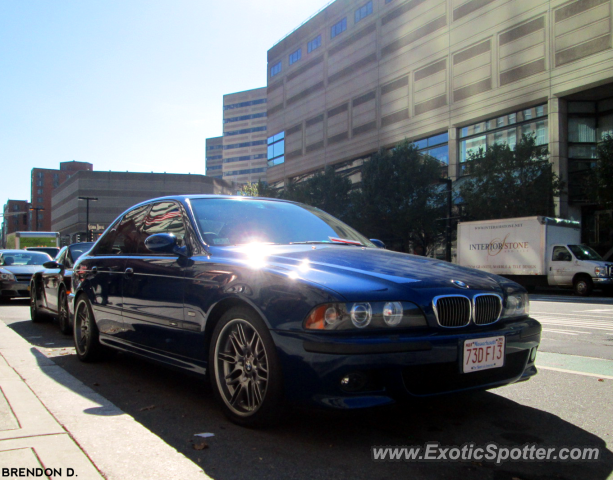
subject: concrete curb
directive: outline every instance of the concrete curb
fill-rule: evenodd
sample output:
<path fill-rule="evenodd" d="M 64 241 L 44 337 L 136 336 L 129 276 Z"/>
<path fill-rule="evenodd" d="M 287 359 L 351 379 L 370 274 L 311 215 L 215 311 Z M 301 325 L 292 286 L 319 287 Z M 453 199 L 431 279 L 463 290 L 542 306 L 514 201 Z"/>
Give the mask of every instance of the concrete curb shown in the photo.
<path fill-rule="evenodd" d="M 0 387 L 4 392 L 16 418 L 20 423 L 29 418 L 25 424 L 30 425 L 33 430 L 24 435 L 25 429 L 0 431 L 0 464 L 17 467 L 30 465 L 32 459 L 18 448 L 31 448 L 37 453 L 41 447 L 27 444 L 36 432 L 39 438 L 47 438 L 58 462 L 65 447 L 58 442 L 54 435 L 61 435 L 82 449 L 81 458 L 93 464 L 107 480 L 172 480 L 209 479 L 202 469 L 104 398 L 56 365 L 20 336 L 0 321 L 0 355 L 7 361 L 3 366 L 0 358 Z M 73 468 L 78 475 L 80 480 L 84 478 L 101 478 L 100 473 L 94 472 L 77 471 L 76 459 L 62 459 L 63 472 L 68 468 Z M 18 442 L 26 447 L 4 448 L 4 441 Z M 15 458 L 5 456 L 8 450 L 15 452 Z M 29 408 L 20 408 L 22 402 L 28 403 Z M 48 460 L 45 465 L 54 466 Z"/>

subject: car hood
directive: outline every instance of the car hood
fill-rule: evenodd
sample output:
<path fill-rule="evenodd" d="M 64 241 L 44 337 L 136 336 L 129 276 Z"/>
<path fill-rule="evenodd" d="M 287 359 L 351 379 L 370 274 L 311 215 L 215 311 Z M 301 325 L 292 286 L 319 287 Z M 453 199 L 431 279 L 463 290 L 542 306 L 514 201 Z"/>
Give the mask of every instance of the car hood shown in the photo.
<path fill-rule="evenodd" d="M 33 274 L 45 268 L 41 265 L 11 265 L 9 266 L 3 266 L 0 268 L 10 271 L 11 273 L 19 275 L 24 274 Z"/>
<path fill-rule="evenodd" d="M 268 245 L 251 245 L 224 249 L 228 253 L 241 261 L 256 267 L 278 272 L 325 286 L 349 298 L 366 291 L 371 292 L 399 291 L 431 289 L 446 289 L 459 294 L 463 289 L 454 285 L 451 280 L 465 283 L 469 290 L 501 291 L 500 277 L 439 260 L 374 248 L 365 248 L 353 246 L 301 245 L 280 246 Z"/>

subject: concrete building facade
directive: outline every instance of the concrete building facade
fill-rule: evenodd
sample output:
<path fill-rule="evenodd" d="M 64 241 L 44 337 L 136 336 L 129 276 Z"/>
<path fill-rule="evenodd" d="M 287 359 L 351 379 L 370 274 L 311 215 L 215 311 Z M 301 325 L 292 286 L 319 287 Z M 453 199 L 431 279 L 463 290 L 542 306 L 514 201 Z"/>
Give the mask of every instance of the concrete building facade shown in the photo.
<path fill-rule="evenodd" d="M 462 177 L 471 151 L 502 141 L 512 145 L 525 133 L 533 133 L 540 144 L 547 145 L 555 171 L 568 185 L 568 193 L 559 199 L 557 214 L 567 218 L 589 220 L 586 232 L 599 222 L 598 215 L 610 216 L 610 212 L 599 212 L 597 206 L 587 204 L 579 186 L 580 178 L 594 158 L 596 146 L 606 133 L 613 133 L 613 59 L 611 21 L 613 6 L 612 0 L 337 0 L 268 50 L 267 116 L 269 149 L 267 179 L 273 187 L 300 180 L 329 165 L 352 172 L 377 149 L 392 147 L 404 139 L 415 141 L 419 148 L 439 159 L 449 178 L 455 181 Z M 269 147 L 283 141 L 276 150 Z"/>
<path fill-rule="evenodd" d="M 70 161 L 68 162 L 61 162 L 59 170 L 51 169 L 33 168 L 31 174 L 31 205 L 32 209 L 29 216 L 29 226 L 28 230 L 37 231 L 52 231 L 51 224 L 51 216 L 52 204 L 51 200 L 54 190 L 66 180 L 79 171 L 93 171 L 93 164 L 85 162 Z"/>
<path fill-rule="evenodd" d="M 96 239 L 123 211 L 138 203 L 152 198 L 177 194 L 234 194 L 232 184 L 222 180 L 210 178 L 204 175 L 114 172 L 79 171 L 53 191 L 51 230 L 60 232 L 63 243 L 72 243 L 78 241 L 85 241 L 87 237 Z M 89 202 L 89 220 L 87 216 L 87 201 L 78 199 L 80 197 L 92 197 L 98 200 Z"/>

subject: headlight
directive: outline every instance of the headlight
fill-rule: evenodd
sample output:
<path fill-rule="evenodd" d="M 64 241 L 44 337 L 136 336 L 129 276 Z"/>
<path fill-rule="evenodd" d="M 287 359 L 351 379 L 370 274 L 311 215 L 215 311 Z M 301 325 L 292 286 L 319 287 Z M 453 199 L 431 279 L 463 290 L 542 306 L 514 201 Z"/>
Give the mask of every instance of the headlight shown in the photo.
<path fill-rule="evenodd" d="M 607 267 L 598 266 L 594 268 L 594 273 L 596 277 L 606 277 L 607 275 Z"/>
<path fill-rule="evenodd" d="M 529 297 L 527 293 L 513 293 L 508 295 L 506 301 L 505 306 L 502 317 L 513 317 L 527 315 L 529 314 Z"/>
<path fill-rule="evenodd" d="M 10 272 L 6 270 L 1 270 L 0 273 L 0 280 L 8 282 L 15 282 L 17 281 L 15 276 Z"/>
<path fill-rule="evenodd" d="M 410 302 L 356 302 L 354 303 L 339 303 L 325 304 L 314 308 L 307 317 L 304 323 L 305 328 L 309 330 L 342 330 L 374 328 L 384 329 L 414 327 L 427 327 L 426 319 L 417 305 Z"/>

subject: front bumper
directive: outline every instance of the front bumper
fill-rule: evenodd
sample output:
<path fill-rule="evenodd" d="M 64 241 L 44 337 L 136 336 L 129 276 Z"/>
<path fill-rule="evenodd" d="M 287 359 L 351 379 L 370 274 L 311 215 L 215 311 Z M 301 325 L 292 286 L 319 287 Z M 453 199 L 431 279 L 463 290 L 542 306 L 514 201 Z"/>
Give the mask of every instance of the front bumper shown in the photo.
<path fill-rule="evenodd" d="M 531 354 L 535 354 L 540 342 L 541 326 L 535 319 L 527 318 L 464 331 L 430 331 L 426 333 L 377 336 L 335 336 L 298 332 L 272 331 L 283 369 L 286 398 L 293 403 L 343 409 L 362 408 L 390 404 L 400 400 L 477 389 L 488 389 L 528 379 L 537 373 Z M 470 373 L 461 373 L 464 340 L 505 335 L 505 361 L 504 366 Z M 360 375 L 364 385 L 359 391 L 348 392 L 341 384 L 341 379 L 351 375 Z"/>
<path fill-rule="evenodd" d="M 30 286 L 29 282 L 19 282 L 0 282 L 0 296 L 5 298 L 30 297 Z"/>
<path fill-rule="evenodd" d="M 599 277 L 592 277 L 593 283 L 596 285 L 613 285 L 613 278 Z"/>

